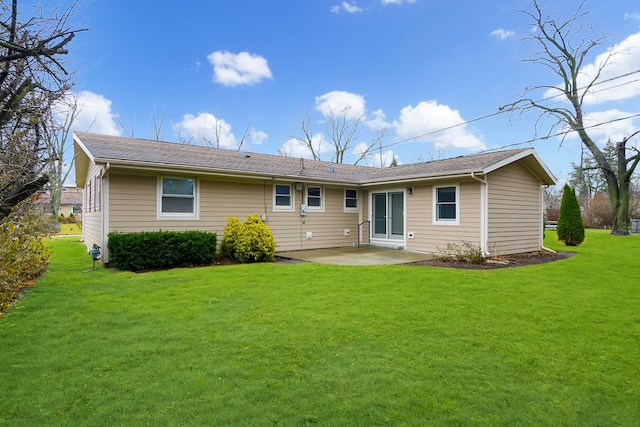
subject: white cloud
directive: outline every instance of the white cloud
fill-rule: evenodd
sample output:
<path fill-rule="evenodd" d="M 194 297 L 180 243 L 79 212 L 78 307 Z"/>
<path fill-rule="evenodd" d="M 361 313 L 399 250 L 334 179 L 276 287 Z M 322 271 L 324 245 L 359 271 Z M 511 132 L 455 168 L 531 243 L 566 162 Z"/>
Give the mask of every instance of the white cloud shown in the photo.
<path fill-rule="evenodd" d="M 372 149 L 359 164 L 361 165 L 364 164 L 375 167 L 386 167 L 390 166 L 395 156 L 392 150 L 388 150 Z M 361 142 L 354 147 L 352 154 L 354 159 L 360 158 L 366 151 L 369 146 L 366 142 Z"/>
<path fill-rule="evenodd" d="M 611 47 L 596 57 L 593 63 L 588 64 L 581 69 L 578 78 L 578 87 L 582 89 L 588 85 L 602 68 L 598 81 L 603 83 L 594 85 L 590 90 L 591 94 L 585 98 L 584 103 L 588 105 L 595 105 L 613 101 L 620 101 L 640 96 L 640 82 L 636 74 L 606 82 L 603 81 L 637 71 L 640 67 L 640 32 L 628 37 L 620 43 Z M 552 97 L 558 95 L 558 90 L 551 89 L 545 92 L 545 97 Z"/>
<path fill-rule="evenodd" d="M 255 85 L 265 79 L 272 79 L 272 73 L 269 67 L 266 59 L 261 56 L 252 54 L 247 52 L 241 52 L 237 54 L 231 53 L 227 51 L 217 51 L 207 56 L 209 61 L 214 67 L 214 81 L 222 84 L 226 86 L 251 85 Z"/>
<path fill-rule="evenodd" d="M 640 20 L 640 12 L 635 12 L 637 13 L 625 13 L 624 18 L 624 20 Z"/>
<path fill-rule="evenodd" d="M 615 109 L 591 113 L 584 116 L 584 124 L 590 136 L 602 146 L 610 139 L 614 142 L 618 142 L 633 133 L 638 129 L 637 118 L 625 118 L 635 114 Z M 567 139 L 578 139 L 577 132 L 572 132 L 567 135 Z"/>
<path fill-rule="evenodd" d="M 291 138 L 282 144 L 277 152 L 288 157 L 296 157 L 312 159 L 313 155 L 305 143 L 295 138 Z M 321 132 L 312 136 L 312 145 L 316 153 L 322 158 L 322 154 L 331 151 L 332 147 L 326 140 Z"/>
<path fill-rule="evenodd" d="M 402 109 L 398 120 L 394 120 L 393 124 L 400 138 L 415 140 L 434 144 L 437 149 L 458 148 L 463 148 L 476 151 L 486 149 L 486 145 L 468 129 L 458 111 L 452 109 L 448 106 L 439 104 L 433 100 L 421 102 L 414 107 L 410 105 Z"/>
<path fill-rule="evenodd" d="M 640 69 L 640 33 L 636 33 L 628 37 L 620 43 L 611 47 L 608 51 L 597 56 L 595 62 L 586 66 L 581 70 L 579 78 L 579 85 L 584 85 L 591 80 L 597 71 L 598 67 L 602 66 L 610 55 L 614 55 L 605 67 L 605 71 L 600 80 L 600 81 L 626 74 Z M 589 104 L 596 104 L 609 101 L 617 101 L 637 97 L 640 93 L 640 82 L 637 81 L 637 75 L 631 76 L 598 85 L 593 88 L 593 94 L 584 101 Z"/>
<path fill-rule="evenodd" d="M 416 0 L 381 0 L 382 5 L 387 6 L 385 5 L 394 4 L 402 4 L 404 3 L 411 4 L 416 2 Z"/>
<path fill-rule="evenodd" d="M 252 129 L 251 131 L 250 129 L 248 136 L 251 141 L 251 144 L 255 145 L 259 145 L 263 143 L 266 139 L 267 141 L 268 135 L 263 131 L 258 131 L 254 129 Z"/>
<path fill-rule="evenodd" d="M 193 138 L 195 143 L 203 143 L 206 145 L 218 148 L 236 149 L 237 145 L 236 139 L 231 130 L 231 125 L 224 120 L 218 118 L 214 115 L 209 113 L 201 113 L 196 116 L 189 114 L 185 114 L 182 121 L 173 126 L 174 130 L 182 134 L 181 137 Z M 219 134 L 219 141 L 217 141 L 216 134 L 216 126 Z"/>
<path fill-rule="evenodd" d="M 352 14 L 358 13 L 363 11 L 363 9 L 353 4 L 352 4 L 345 1 L 340 5 L 334 6 L 331 8 L 331 12 L 334 13 L 339 13 L 342 11 Z"/>
<path fill-rule="evenodd" d="M 500 40 L 504 40 L 510 37 L 514 37 L 515 36 L 515 32 L 511 30 L 506 30 L 501 28 L 499 29 L 494 30 L 489 34 L 492 36 L 498 37 Z"/>
<path fill-rule="evenodd" d="M 357 119 L 365 114 L 365 101 L 363 96 L 343 91 L 333 91 L 315 98 L 316 109 L 322 113 L 325 117 L 332 115 L 344 116 L 349 119 Z"/>
<path fill-rule="evenodd" d="M 382 108 L 372 112 L 373 118 L 368 120 L 365 124 L 369 127 L 374 130 L 383 130 L 391 127 L 393 125 L 386 120 L 386 116 Z"/>
<path fill-rule="evenodd" d="M 54 105 L 55 119 L 61 123 L 65 121 L 67 116 L 74 104 L 77 106 L 77 114 L 73 122 L 72 129 L 81 132 L 90 132 L 99 134 L 119 136 L 121 132 L 116 120 L 116 115 L 111 110 L 112 101 L 99 94 L 94 93 L 90 91 L 82 91 L 76 94 L 69 92 L 60 100 Z"/>

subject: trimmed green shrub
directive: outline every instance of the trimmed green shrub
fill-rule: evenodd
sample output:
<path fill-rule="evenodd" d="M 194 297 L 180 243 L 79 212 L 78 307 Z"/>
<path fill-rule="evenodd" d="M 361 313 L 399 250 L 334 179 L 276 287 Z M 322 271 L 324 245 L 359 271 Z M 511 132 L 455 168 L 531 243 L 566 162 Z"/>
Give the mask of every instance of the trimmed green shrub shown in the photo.
<path fill-rule="evenodd" d="M 228 258 L 235 258 L 236 244 L 239 235 L 242 227 L 242 223 L 239 219 L 235 217 L 227 216 L 228 222 L 224 229 L 224 234 L 223 239 L 221 243 L 220 256 Z"/>
<path fill-rule="evenodd" d="M 558 240 L 563 241 L 568 246 L 578 246 L 584 241 L 585 235 L 585 228 L 579 203 L 574 190 L 567 184 L 565 184 L 561 203 L 560 212 L 557 225 L 557 230 Z"/>
<path fill-rule="evenodd" d="M 222 257 L 234 258 L 243 263 L 252 262 L 270 262 L 275 260 L 275 250 L 276 246 L 274 236 L 258 214 L 247 215 L 247 220 L 242 222 L 237 218 L 228 216 L 228 223 L 225 229 L 220 253 Z"/>
<path fill-rule="evenodd" d="M 241 262 L 271 262 L 275 260 L 275 252 L 276 246 L 274 236 L 258 214 L 249 215 L 242 225 L 236 242 L 235 251 L 235 257 Z"/>
<path fill-rule="evenodd" d="M 48 219 L 36 211 L 32 200 L 26 200 L 15 207 L 12 213 L 0 222 L 0 313 L 6 310 L 19 296 L 22 290 L 28 286 L 35 284 L 35 280 L 47 269 L 50 252 L 45 246 L 43 239 L 46 235 L 49 228 Z"/>
<path fill-rule="evenodd" d="M 108 247 L 110 252 L 110 261 L 117 269 L 135 271 L 150 269 L 160 269 L 178 267 L 185 267 L 211 264 L 215 257 L 217 238 L 215 233 L 196 231 L 177 232 L 167 231 L 159 231 L 155 232 L 123 233 L 115 232 L 109 233 Z"/>

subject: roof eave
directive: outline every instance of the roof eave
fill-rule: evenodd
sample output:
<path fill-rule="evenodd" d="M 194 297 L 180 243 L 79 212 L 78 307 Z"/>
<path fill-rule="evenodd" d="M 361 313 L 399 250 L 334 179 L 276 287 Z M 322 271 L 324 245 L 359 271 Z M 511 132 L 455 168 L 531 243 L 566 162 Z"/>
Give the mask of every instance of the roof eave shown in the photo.
<path fill-rule="evenodd" d="M 483 170 L 482 174 L 487 174 L 505 166 L 522 160 L 526 160 L 529 156 L 535 160 L 534 168 L 532 168 L 530 164 L 528 168 L 531 173 L 537 176 L 537 177 L 543 185 L 556 185 L 557 179 L 554 175 L 548 168 L 532 147 L 517 153 L 499 162 L 490 165 Z"/>
<path fill-rule="evenodd" d="M 97 164 L 110 164 L 112 168 L 116 167 L 122 169 L 154 171 L 186 174 L 184 173 L 213 176 L 220 176 L 264 180 L 275 180 L 284 179 L 296 181 L 305 181 L 313 182 L 318 181 L 336 184 L 341 184 L 350 185 L 359 184 L 358 180 L 308 176 L 296 174 L 283 174 L 264 172 L 255 172 L 244 170 L 194 167 L 192 166 L 174 165 L 139 161 L 125 161 L 120 159 L 96 158 L 93 160 Z"/>
<path fill-rule="evenodd" d="M 475 171 L 469 170 L 467 171 L 461 171 L 443 174 L 442 173 L 432 174 L 417 174 L 409 176 L 393 178 L 387 178 L 389 177 L 363 180 L 360 184 L 364 187 L 386 184 L 398 184 L 418 182 L 453 179 L 468 177 L 473 173 L 478 173 L 483 174 L 483 171 Z"/>
<path fill-rule="evenodd" d="M 74 133 L 73 137 L 74 149 L 74 158 L 76 181 L 76 185 L 79 187 L 84 187 L 85 182 L 90 162 L 95 162 L 95 159 L 88 149 L 80 139 Z"/>

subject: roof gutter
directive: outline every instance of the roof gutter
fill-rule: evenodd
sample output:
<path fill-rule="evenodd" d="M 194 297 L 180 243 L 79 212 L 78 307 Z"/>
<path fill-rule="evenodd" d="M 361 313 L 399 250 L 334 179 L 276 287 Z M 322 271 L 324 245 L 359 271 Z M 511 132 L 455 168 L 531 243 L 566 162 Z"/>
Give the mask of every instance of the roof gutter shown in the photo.
<path fill-rule="evenodd" d="M 369 179 L 361 181 L 360 184 L 363 187 L 368 187 L 383 184 L 395 184 L 410 183 L 418 181 L 450 180 L 452 180 L 469 177 L 469 173 L 467 171 L 466 173 L 462 173 L 446 175 L 433 175 L 429 176 L 421 175 L 415 175 L 401 179 L 378 178 L 370 180 Z"/>
<path fill-rule="evenodd" d="M 254 173 L 245 171 L 230 170 L 197 168 L 190 166 L 183 167 L 172 165 L 169 167 L 165 164 L 158 163 L 123 161 L 115 159 L 95 159 L 96 163 L 101 163 L 110 165 L 113 161 L 113 167 L 124 169 L 181 173 L 185 173 L 227 177 L 231 176 L 235 178 L 260 179 L 258 180 L 285 178 L 300 181 L 321 181 L 330 183 L 351 185 L 358 184 L 358 181 L 353 181 L 349 180 L 318 176 L 319 177 L 313 177 L 296 174 L 277 174 L 261 172 Z"/>

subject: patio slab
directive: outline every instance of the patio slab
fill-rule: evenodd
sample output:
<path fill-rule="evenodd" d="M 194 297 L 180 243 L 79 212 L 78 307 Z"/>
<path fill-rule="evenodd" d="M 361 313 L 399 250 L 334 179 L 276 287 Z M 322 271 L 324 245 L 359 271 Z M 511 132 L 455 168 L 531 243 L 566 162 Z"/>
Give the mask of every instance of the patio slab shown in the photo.
<path fill-rule="evenodd" d="M 363 246 L 361 247 L 348 247 L 325 249 L 315 249 L 296 251 L 277 252 L 276 256 L 287 259 L 325 264 L 340 265 L 358 265 L 362 266 L 375 265 L 402 264 L 433 259 L 432 254 L 414 252 L 398 249 L 369 246 Z"/>

